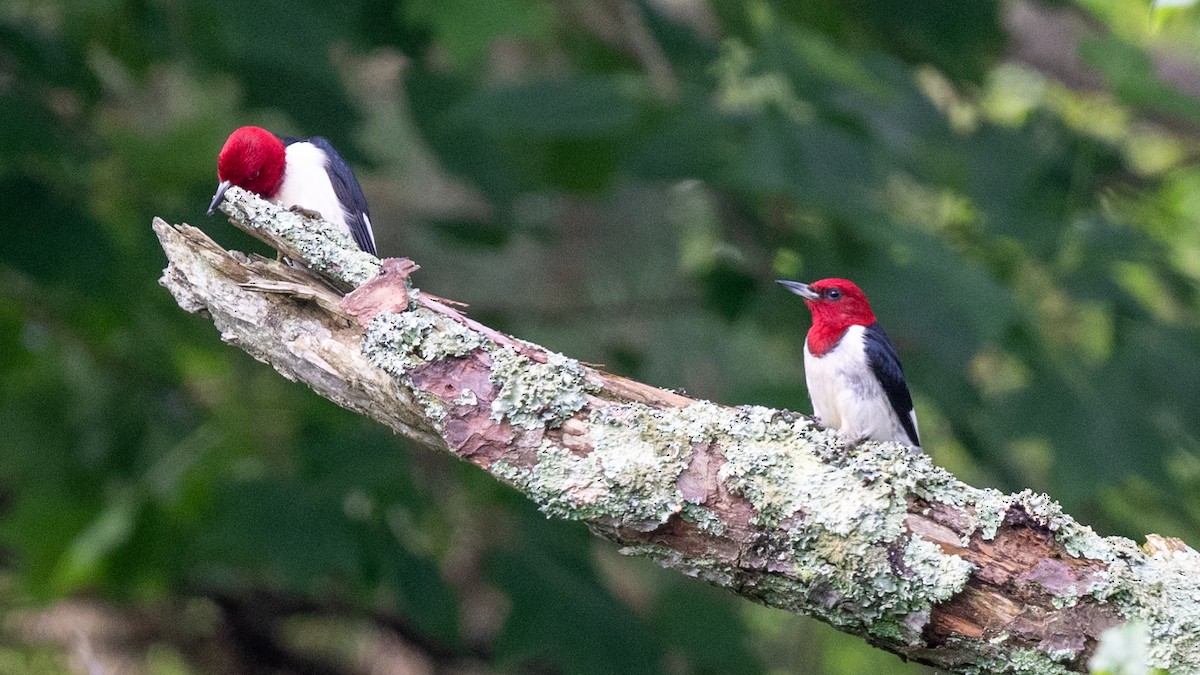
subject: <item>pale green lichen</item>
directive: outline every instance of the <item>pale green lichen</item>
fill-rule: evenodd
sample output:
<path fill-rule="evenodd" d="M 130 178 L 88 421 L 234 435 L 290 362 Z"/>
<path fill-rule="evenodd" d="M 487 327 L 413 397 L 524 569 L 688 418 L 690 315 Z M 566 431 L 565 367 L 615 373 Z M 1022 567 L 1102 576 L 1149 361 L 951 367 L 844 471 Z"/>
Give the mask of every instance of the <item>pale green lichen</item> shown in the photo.
<path fill-rule="evenodd" d="M 1007 496 L 997 490 L 989 488 L 982 491 L 974 501 L 974 509 L 975 527 L 979 530 L 981 538 L 985 540 L 993 540 L 998 532 L 1010 505 Z"/>
<path fill-rule="evenodd" d="M 1047 495 L 1027 490 L 1013 494 L 1005 494 L 993 489 L 979 489 L 964 485 L 948 473 L 943 476 L 928 477 L 916 486 L 914 494 L 928 501 L 945 503 L 964 511 L 967 518 L 964 545 L 975 532 L 984 540 L 994 539 L 1005 519 L 1014 507 L 1019 507 L 1034 521 L 1047 528 L 1070 555 L 1110 562 L 1114 559 L 1111 541 L 1096 534 L 1092 528 L 1083 525 L 1062 511 L 1061 505 Z"/>
<path fill-rule="evenodd" d="M 1064 647 L 1060 648 L 1053 648 L 1045 650 L 1045 655 L 1052 661 L 1059 663 L 1068 663 L 1079 655 L 1079 650 L 1071 648 Z"/>
<path fill-rule="evenodd" d="M 1051 600 L 1052 606 L 1056 609 L 1063 609 L 1076 606 L 1079 602 L 1084 591 L 1072 584 L 1064 594 L 1054 596 Z"/>
<path fill-rule="evenodd" d="M 1147 665 L 1168 670 L 1173 673 L 1200 673 L 1200 554 L 1192 549 L 1160 551 L 1151 556 L 1143 554 L 1130 558 L 1132 564 L 1120 575 L 1117 585 L 1124 591 L 1116 601 L 1126 607 L 1126 615 L 1145 623 L 1150 637 Z"/>
<path fill-rule="evenodd" d="M 364 334 L 362 349 L 372 364 L 397 377 L 407 378 L 410 369 L 432 361 L 467 354 L 484 346 L 485 342 L 482 336 L 459 323 L 425 311 L 382 312 L 371 319 Z"/>
<path fill-rule="evenodd" d="M 1179 551 L 1161 551 L 1149 556 L 1139 550 L 1133 542 L 1120 537 L 1102 537 L 1064 512 L 1059 504 L 1046 495 L 1027 491 L 1006 496 L 992 491 L 975 491 L 970 501 L 975 513 L 974 526 L 984 538 L 993 537 L 1009 510 L 1018 507 L 1033 521 L 1047 528 L 1069 555 L 1103 562 L 1108 566 L 1085 585 L 1071 588 L 1053 599 L 1054 607 L 1073 607 L 1086 597 L 1111 604 L 1123 616 L 1135 619 L 1144 627 L 1147 637 L 1146 667 L 1172 672 L 1200 672 L 1200 554 L 1190 549 Z M 1078 656 L 1074 650 L 1061 649 L 1047 652 L 1024 651 L 1016 659 L 1007 655 L 982 664 L 976 673 L 1011 672 L 1049 673 L 1062 672 L 1054 661 L 1067 661 Z M 962 485 L 961 494 L 970 494 L 973 489 Z"/>
<path fill-rule="evenodd" d="M 514 465 L 502 459 L 500 459 L 491 464 L 488 470 L 494 477 L 515 488 L 520 489 L 527 484 L 530 472 L 529 470 Z"/>
<path fill-rule="evenodd" d="M 838 625 L 905 642 L 916 640 L 933 604 L 955 595 L 964 585 L 973 567 L 960 557 L 943 553 L 936 545 L 906 536 L 907 497 L 919 480 L 934 470 L 927 459 L 898 444 L 866 444 L 848 453 L 834 432 L 815 429 L 806 417 L 758 407 L 731 409 L 698 402 L 661 421 L 657 429 L 662 433 L 682 434 L 695 443 L 717 442 L 726 459 L 717 475 L 731 491 L 747 499 L 756 511 L 755 524 L 780 534 L 764 552 L 767 567 L 779 573 L 757 578 L 751 594 L 767 604 L 810 613 Z M 903 546 L 902 565 L 895 570 L 888 554 L 894 545 Z"/>
<path fill-rule="evenodd" d="M 372 318 L 364 335 L 362 349 L 372 364 L 407 382 L 411 369 L 427 363 L 447 358 L 464 356 L 477 349 L 486 351 L 491 361 L 490 378 L 498 391 L 491 405 L 493 418 L 507 420 L 516 426 L 527 428 L 559 425 L 587 404 L 589 392 L 596 388 L 586 380 L 586 370 L 576 361 L 556 353 L 546 353 L 546 363 L 540 363 L 507 346 L 500 347 L 462 323 L 428 311 L 416 310 L 397 313 L 383 312 Z M 426 395 L 422 400 L 428 408 L 441 410 L 441 403 Z M 456 403 L 472 403 L 474 392 L 463 391 Z"/>
<path fill-rule="evenodd" d="M 590 415 L 588 437 L 593 450 L 585 454 L 578 454 L 544 440 L 538 450 L 536 466 L 516 477 L 517 484 L 533 498 L 547 514 L 570 519 L 619 521 L 623 525 L 644 530 L 653 529 L 683 509 L 684 499 L 677 486 L 678 476 L 686 469 L 691 452 L 691 443 L 682 437 L 664 439 L 646 430 L 645 421 L 658 412 L 643 405 L 629 405 L 595 412 Z"/>
<path fill-rule="evenodd" d="M 346 231 L 326 221 L 310 219 L 235 186 L 227 191 L 220 208 L 224 213 L 246 225 L 272 233 L 292 247 L 303 259 L 307 267 L 354 288 L 377 276 L 380 268 L 380 261 L 374 256 L 361 250 Z"/>
<path fill-rule="evenodd" d="M 577 361 L 549 351 L 546 363 L 539 363 L 509 347 L 489 350 L 492 359 L 491 378 L 499 390 L 492 404 L 492 417 L 498 420 L 505 419 L 517 427 L 538 428 L 547 425 L 554 427 L 568 419 L 587 404 L 589 392 L 595 388 L 587 382 L 585 369 Z"/>
<path fill-rule="evenodd" d="M 1025 675 L 1069 675 L 1072 671 L 1046 654 L 1034 649 L 1021 649 L 987 656 L 973 664 L 962 668 L 960 672 L 966 675 L 999 675 L 1004 674 Z"/>
<path fill-rule="evenodd" d="M 485 345 L 484 337 L 459 323 L 425 311 L 381 312 L 370 320 L 360 347 L 370 362 L 410 386 L 415 400 L 423 407 L 426 417 L 436 424 L 445 418 L 445 403 L 439 398 L 411 385 L 409 373 L 413 368 L 436 360 L 465 355 Z"/>
<path fill-rule="evenodd" d="M 701 531 L 714 536 L 722 536 L 726 530 L 726 526 L 719 516 L 710 509 L 689 501 L 685 501 L 682 507 L 681 515 L 684 520 L 694 524 Z"/>
<path fill-rule="evenodd" d="M 652 544 L 640 544 L 621 548 L 620 553 L 624 555 L 648 557 L 663 567 L 675 570 L 691 577 L 697 578 L 721 587 L 730 587 L 736 583 L 738 570 L 704 557 L 688 556 L 674 549 L 665 546 Z"/>
<path fill-rule="evenodd" d="M 959 484 L 957 493 L 969 496 L 965 503 L 972 507 L 974 521 L 968 529 L 987 539 L 993 538 L 1010 510 L 1019 507 L 1030 519 L 1048 529 L 1069 555 L 1104 562 L 1107 568 L 1091 576 L 1086 585 L 1069 588 L 1051 601 L 1056 608 L 1073 607 L 1086 598 L 1111 604 L 1120 615 L 1139 620 L 1149 638 L 1145 666 L 1179 673 L 1200 672 L 1200 554 L 1190 549 L 1182 551 L 1161 551 L 1149 556 L 1139 550 L 1131 540 L 1117 537 L 1103 537 L 1063 512 L 1061 505 L 1046 495 L 1028 491 L 1007 495 L 991 490 L 978 490 Z M 1065 672 L 1054 661 L 1067 661 L 1078 656 L 1075 650 L 1061 649 L 1043 653 L 1031 650 L 1020 653 L 1016 659 L 1005 654 L 982 664 L 974 673 L 1013 672 L 1047 673 Z"/>
<path fill-rule="evenodd" d="M 764 566 L 741 591 L 765 603 L 814 615 L 838 626 L 896 644 L 915 644 L 933 606 L 960 592 L 972 570 L 970 563 L 906 532 L 907 500 L 913 496 L 954 507 L 968 518 L 964 543 L 973 535 L 994 539 L 1011 508 L 1018 507 L 1053 533 L 1069 554 L 1107 562 L 1109 568 L 1087 588 L 1073 589 L 1055 602 L 1066 608 L 1085 594 L 1141 621 L 1148 636 L 1148 665 L 1180 672 L 1200 672 L 1200 556 L 1193 551 L 1145 555 L 1126 539 L 1104 538 L 1072 519 L 1049 497 L 1028 491 L 1012 495 L 967 487 L 923 456 L 897 444 L 867 444 L 847 449 L 834 431 L 818 429 L 804 416 L 757 407 L 730 409 L 703 401 L 679 410 L 659 410 L 635 404 L 610 406 L 587 417 L 590 452 L 577 453 L 544 440 L 530 469 L 496 461 L 492 473 L 527 492 L 550 515 L 649 530 L 676 514 L 718 537 L 726 527 L 711 509 L 685 501 L 677 486 L 695 444 L 716 443 L 726 458 L 717 475 L 728 489 L 755 507 L 755 523 L 771 533 L 762 552 Z M 502 348 L 459 322 L 421 310 L 376 316 L 366 330 L 362 349 L 372 363 L 411 385 L 409 371 L 423 364 L 484 349 L 492 360 L 491 379 L 497 390 L 492 415 L 523 428 L 556 427 L 585 408 L 592 388 L 580 363 L 553 353 L 541 364 L 507 347 Z M 1051 675 L 1067 672 L 1060 662 L 1075 658 L 1074 650 L 1006 652 L 1004 640 L 962 641 L 963 648 L 985 656 L 965 672 Z M 631 552 L 652 556 L 662 564 L 721 585 L 745 584 L 745 570 L 658 546 L 640 546 Z M 301 217 L 251 197 L 233 194 L 243 219 L 309 232 Z M 377 268 L 352 261 L 332 261 L 324 270 L 354 286 L 375 275 Z M 335 234 L 320 241 L 298 234 L 298 247 L 320 261 L 322 249 L 344 249 Z M 440 399 L 415 392 L 435 422 L 445 413 Z M 477 403 L 475 392 L 462 391 L 455 403 Z M 891 552 L 903 547 L 898 565 Z"/>
<path fill-rule="evenodd" d="M 941 602 L 949 599 L 962 589 L 974 568 L 972 564 L 957 556 L 945 555 L 938 545 L 917 537 L 912 537 L 905 549 L 904 563 L 907 568 L 915 573 L 921 578 L 934 581 L 935 585 L 928 588 L 926 596 L 934 602 Z"/>
<path fill-rule="evenodd" d="M 1111 562 L 1115 556 L 1110 542 L 1096 534 L 1092 528 L 1080 524 L 1073 518 L 1063 512 L 1060 504 L 1047 495 L 1025 490 L 1010 497 L 1010 504 L 1022 506 L 1026 512 L 1052 532 L 1059 543 L 1073 556 Z"/>

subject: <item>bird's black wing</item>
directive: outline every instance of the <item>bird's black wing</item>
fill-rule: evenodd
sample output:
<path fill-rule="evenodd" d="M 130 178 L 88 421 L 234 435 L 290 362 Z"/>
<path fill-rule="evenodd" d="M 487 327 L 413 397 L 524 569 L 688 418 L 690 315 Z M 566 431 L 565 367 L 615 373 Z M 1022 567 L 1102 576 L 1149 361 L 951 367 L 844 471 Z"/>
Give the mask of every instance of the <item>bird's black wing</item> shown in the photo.
<path fill-rule="evenodd" d="M 347 220 L 352 236 L 361 249 L 373 255 L 377 253 L 367 202 L 360 186 L 348 164 L 327 139 L 317 136 L 305 140 L 326 153 L 329 161 L 328 171 L 336 196 L 345 208 Z M 295 143 L 295 139 L 284 139 L 285 144 Z"/>
<path fill-rule="evenodd" d="M 895 412 L 912 445 L 916 447 L 920 446 L 915 420 L 913 403 L 898 356 L 888 336 L 877 322 L 866 328 L 864 332 L 864 341 L 868 363 L 882 386 L 891 406 Z"/>

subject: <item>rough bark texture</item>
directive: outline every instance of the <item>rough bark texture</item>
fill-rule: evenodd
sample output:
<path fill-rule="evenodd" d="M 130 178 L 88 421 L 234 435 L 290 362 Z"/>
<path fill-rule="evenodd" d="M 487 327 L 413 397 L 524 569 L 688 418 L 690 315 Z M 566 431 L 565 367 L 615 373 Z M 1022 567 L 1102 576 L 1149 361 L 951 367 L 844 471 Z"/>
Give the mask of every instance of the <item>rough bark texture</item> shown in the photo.
<path fill-rule="evenodd" d="M 597 533 L 636 553 L 764 604 L 812 615 L 902 656 L 963 673 L 1084 673 L 1106 630 L 1115 626 L 1154 665 L 1180 672 L 1200 672 L 1200 555 L 1176 541 L 1153 537 L 1144 550 L 1124 538 L 1102 538 L 1063 513 L 1050 498 L 1027 491 L 1012 495 L 969 487 L 903 445 L 870 443 L 851 448 L 798 413 L 755 407 L 725 407 L 620 378 L 481 326 L 435 299 L 406 287 L 403 277 L 412 267 L 388 262 L 390 271 L 346 299 L 304 270 L 222 249 L 197 229 L 156 220 L 154 226 L 170 262 L 161 280 L 185 310 L 209 315 L 224 339 L 333 401 L 370 416 L 406 436 L 475 464 L 530 496 L 550 516 L 583 520 Z M 361 286 L 380 268 L 322 222 L 307 220 L 233 188 L 222 207 L 235 223 L 344 287 Z"/>

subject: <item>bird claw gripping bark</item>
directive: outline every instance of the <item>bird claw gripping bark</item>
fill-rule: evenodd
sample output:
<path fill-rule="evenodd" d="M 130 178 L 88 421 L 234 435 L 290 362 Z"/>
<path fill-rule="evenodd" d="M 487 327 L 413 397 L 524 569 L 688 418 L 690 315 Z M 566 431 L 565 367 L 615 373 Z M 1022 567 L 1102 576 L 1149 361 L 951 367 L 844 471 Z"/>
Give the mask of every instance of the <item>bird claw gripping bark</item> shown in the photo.
<path fill-rule="evenodd" d="M 297 205 L 291 205 L 288 210 L 299 215 L 301 215 L 311 219 L 318 220 L 323 219 L 320 212 Z"/>

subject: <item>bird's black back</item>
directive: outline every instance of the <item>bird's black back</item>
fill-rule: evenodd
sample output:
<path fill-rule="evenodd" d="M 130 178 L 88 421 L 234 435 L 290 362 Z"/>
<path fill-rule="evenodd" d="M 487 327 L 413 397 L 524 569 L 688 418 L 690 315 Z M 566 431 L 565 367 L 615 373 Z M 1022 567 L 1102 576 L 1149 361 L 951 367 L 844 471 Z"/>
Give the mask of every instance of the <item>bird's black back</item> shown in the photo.
<path fill-rule="evenodd" d="M 920 447 L 917 429 L 913 421 L 913 403 L 897 353 L 883 328 L 876 322 L 866 328 L 864 332 L 864 341 L 868 363 L 878 379 L 891 405 L 913 446 Z"/>
<path fill-rule="evenodd" d="M 325 153 L 329 163 L 326 168 L 336 196 L 343 206 L 352 236 L 361 249 L 373 255 L 378 255 L 370 222 L 368 203 L 359 184 L 347 162 L 326 138 L 317 136 L 306 139 L 300 139 L 289 137 L 280 137 L 285 146 L 298 142 L 308 142 Z"/>

